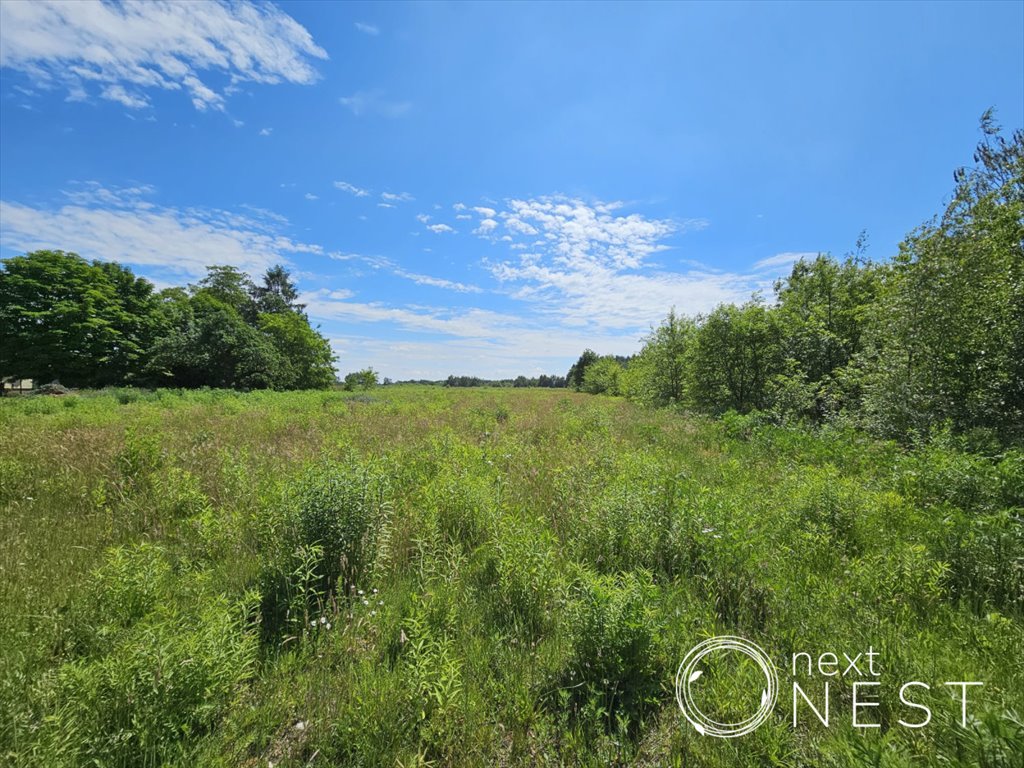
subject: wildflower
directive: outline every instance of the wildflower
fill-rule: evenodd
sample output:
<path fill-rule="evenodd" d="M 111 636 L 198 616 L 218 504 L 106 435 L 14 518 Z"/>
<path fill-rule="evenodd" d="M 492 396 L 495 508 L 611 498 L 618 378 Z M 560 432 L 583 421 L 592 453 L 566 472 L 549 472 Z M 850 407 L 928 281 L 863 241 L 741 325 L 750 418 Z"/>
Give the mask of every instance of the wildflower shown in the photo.
<path fill-rule="evenodd" d="M 327 622 L 326 625 L 326 629 L 329 630 L 331 629 L 332 625 L 330 622 Z"/>

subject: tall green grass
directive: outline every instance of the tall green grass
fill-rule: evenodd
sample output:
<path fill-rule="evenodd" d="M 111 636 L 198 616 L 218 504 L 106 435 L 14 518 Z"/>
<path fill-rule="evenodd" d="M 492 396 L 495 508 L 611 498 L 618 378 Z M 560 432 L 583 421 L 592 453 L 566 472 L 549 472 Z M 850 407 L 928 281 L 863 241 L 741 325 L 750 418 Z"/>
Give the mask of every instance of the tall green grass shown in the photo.
<path fill-rule="evenodd" d="M 853 432 L 776 427 L 741 417 L 716 422 L 553 390 L 459 390 L 393 386 L 367 394 L 120 390 L 0 401 L 0 613 L 0 756 L 14 766 L 593 765 L 766 766 L 1020 766 L 1024 757 L 1024 454 L 976 456 L 946 437 L 911 453 Z M 702 737 L 686 723 L 674 700 L 674 671 L 693 644 L 718 634 L 739 634 L 763 646 L 784 670 L 793 651 L 881 653 L 880 729 L 854 730 L 841 716 L 827 729 L 810 720 L 791 728 L 785 681 L 774 716 L 752 734 L 732 741 Z M 900 727 L 899 683 L 929 681 L 933 723 L 919 731 Z M 709 711 L 742 711 L 747 691 L 719 675 L 706 703 Z M 982 680 L 965 728 L 943 681 Z M 832 703 L 837 713 L 850 710 L 850 681 L 839 680 Z"/>

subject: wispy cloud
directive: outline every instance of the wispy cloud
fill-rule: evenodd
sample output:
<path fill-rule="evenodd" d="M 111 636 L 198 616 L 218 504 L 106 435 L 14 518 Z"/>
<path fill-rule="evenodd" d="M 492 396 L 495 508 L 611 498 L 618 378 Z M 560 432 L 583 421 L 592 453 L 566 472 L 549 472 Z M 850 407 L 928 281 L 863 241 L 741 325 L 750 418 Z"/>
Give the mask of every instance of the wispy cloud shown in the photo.
<path fill-rule="evenodd" d="M 157 205 L 150 200 L 152 187 L 110 188 L 91 182 L 73 186 L 66 194 L 69 203 L 53 207 L 37 207 L 16 202 L 0 201 L 0 245 L 20 253 L 40 249 L 62 249 L 76 252 L 84 257 L 150 268 L 164 274 L 194 277 L 202 275 L 209 264 L 227 264 L 250 272 L 262 270 L 276 263 L 289 263 L 289 257 L 298 254 L 324 254 L 320 246 L 296 242 L 283 233 L 287 221 L 278 215 L 252 208 L 245 214 L 213 209 L 182 209 Z"/>
<path fill-rule="evenodd" d="M 231 2 L 184 3 L 161 0 L 123 2 L 36 0 L 29 2 L 0 2 L 0 65 L 25 72 L 38 88 L 66 87 L 71 101 L 87 99 L 89 86 L 96 86 L 98 96 L 137 110 L 151 104 L 147 92 L 153 89 L 186 91 L 197 110 L 225 109 L 225 93 L 213 90 L 199 76 L 209 70 L 228 77 L 232 86 L 245 81 L 267 84 L 286 82 L 309 84 L 318 78 L 311 60 L 328 58 L 304 27 L 270 3 Z"/>
<path fill-rule="evenodd" d="M 354 25 L 357 30 L 367 35 L 373 36 L 377 36 L 381 33 L 379 27 L 375 25 L 363 22 L 355 22 Z"/>
<path fill-rule="evenodd" d="M 478 286 L 461 282 L 406 271 L 402 269 L 396 269 L 392 272 L 398 276 L 410 280 L 416 284 L 456 291 L 462 293 L 481 293 L 482 289 Z"/>
<path fill-rule="evenodd" d="M 319 199 L 320 198 L 316 195 L 312 193 L 306 193 L 304 196 L 305 199 L 310 201 L 314 201 Z"/>
<path fill-rule="evenodd" d="M 429 225 L 425 228 L 437 234 L 454 233 L 455 231 L 452 227 L 446 224 L 442 223 L 436 223 L 438 224 Z"/>
<path fill-rule="evenodd" d="M 818 252 L 785 252 L 757 261 L 754 265 L 755 271 L 762 271 L 790 265 L 802 259 L 813 260 L 818 256 Z"/>
<path fill-rule="evenodd" d="M 406 192 L 399 193 L 381 192 L 381 198 L 387 202 L 404 202 L 413 201 L 415 198 L 410 194 Z"/>
<path fill-rule="evenodd" d="M 370 192 L 367 190 L 358 187 L 345 181 L 334 181 L 333 186 L 337 189 L 351 194 L 357 197 L 364 197 L 369 196 Z"/>
<path fill-rule="evenodd" d="M 359 91 L 350 96 L 339 98 L 340 103 L 351 111 L 357 117 L 372 115 L 393 118 L 405 116 L 411 110 L 412 104 L 407 101 L 397 101 L 386 98 L 383 91 L 378 89 L 369 91 Z"/>
<path fill-rule="evenodd" d="M 262 136 L 266 137 L 271 135 L 274 129 L 270 128 L 264 128 L 259 131 L 259 135 Z"/>
<path fill-rule="evenodd" d="M 548 323 L 484 309 L 417 306 L 395 307 L 383 303 L 352 301 L 354 297 L 336 298 L 327 289 L 303 294 L 300 299 L 313 319 L 350 326 L 343 338 L 332 338 L 332 345 L 339 354 L 342 370 L 353 370 L 371 365 L 388 375 L 403 378 L 442 378 L 452 372 L 511 378 L 517 374 L 562 373 L 567 366 L 565 360 L 573 358 L 586 347 L 596 347 L 607 353 L 628 354 L 636 350 L 640 338 L 632 333 L 596 336 L 582 329 L 561 329 L 553 334 Z M 403 334 L 398 340 L 359 336 L 358 326 L 383 325 L 399 329 Z"/>
<path fill-rule="evenodd" d="M 330 258 L 340 261 L 355 262 L 360 262 L 376 270 L 383 270 L 403 279 L 409 280 L 417 284 L 451 290 L 463 293 L 482 293 L 482 289 L 478 286 L 448 279 L 412 272 L 396 264 L 392 260 L 382 256 L 369 256 L 352 253 L 345 253 L 335 252 L 328 254 Z"/>

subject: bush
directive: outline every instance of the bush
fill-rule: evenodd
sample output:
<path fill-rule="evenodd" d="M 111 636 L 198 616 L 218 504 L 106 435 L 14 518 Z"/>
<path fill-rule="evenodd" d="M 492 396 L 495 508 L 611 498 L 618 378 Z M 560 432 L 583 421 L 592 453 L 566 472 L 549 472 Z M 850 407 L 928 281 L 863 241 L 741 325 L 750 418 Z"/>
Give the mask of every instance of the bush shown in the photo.
<path fill-rule="evenodd" d="M 610 726 L 617 719 L 627 718 L 636 725 L 657 702 L 662 677 L 658 662 L 658 631 L 653 607 L 656 591 L 651 582 L 649 573 L 642 571 L 615 576 L 599 575 L 583 569 L 573 587 L 566 618 L 572 644 L 572 656 L 562 684 L 573 692 L 570 697 L 578 706 L 583 700 L 596 699 Z"/>
<path fill-rule="evenodd" d="M 261 570 L 262 620 L 265 640 L 278 635 L 286 626 L 295 627 L 296 622 L 307 623 L 310 616 L 317 615 L 327 601 L 348 595 L 360 580 L 366 578 L 375 553 L 379 532 L 390 508 L 386 482 L 367 467 L 330 464 L 312 467 L 285 488 L 283 501 L 265 520 L 268 556 Z"/>

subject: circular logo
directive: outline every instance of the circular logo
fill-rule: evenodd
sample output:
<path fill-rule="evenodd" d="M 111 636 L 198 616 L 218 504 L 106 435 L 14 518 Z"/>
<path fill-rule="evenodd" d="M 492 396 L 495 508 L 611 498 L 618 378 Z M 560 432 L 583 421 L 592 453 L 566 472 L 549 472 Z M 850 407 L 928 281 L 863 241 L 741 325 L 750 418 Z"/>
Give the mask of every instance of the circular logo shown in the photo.
<path fill-rule="evenodd" d="M 686 719 L 703 735 L 725 738 L 734 738 L 750 733 L 768 719 L 776 702 L 778 690 L 777 672 L 769 656 L 757 645 L 740 637 L 730 636 L 717 636 L 702 642 L 690 650 L 678 669 L 675 681 L 676 699 Z M 735 651 L 747 656 L 757 663 L 766 680 L 766 686 L 762 691 L 759 708 L 752 716 L 738 723 L 721 723 L 706 716 L 695 703 L 692 688 L 702 675 L 701 662 L 710 653 Z"/>

